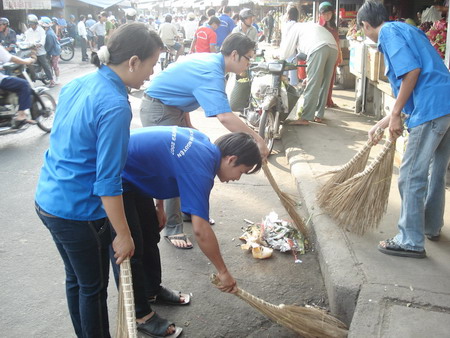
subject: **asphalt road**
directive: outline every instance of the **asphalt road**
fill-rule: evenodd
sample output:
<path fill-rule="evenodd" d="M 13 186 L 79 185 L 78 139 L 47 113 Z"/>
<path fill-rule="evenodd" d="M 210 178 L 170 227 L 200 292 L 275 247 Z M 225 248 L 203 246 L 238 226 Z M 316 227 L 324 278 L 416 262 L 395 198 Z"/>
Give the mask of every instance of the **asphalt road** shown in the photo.
<path fill-rule="evenodd" d="M 34 209 L 34 192 L 44 154 L 49 144 L 49 136 L 33 125 L 22 133 L 0 137 L 0 183 L 3 192 L 0 213 L 2 235 L 0 239 L 0 325 L 3 337 L 74 337 L 65 299 L 64 268 L 50 235 L 36 215 Z M 326 308 L 328 303 L 319 265 L 314 251 L 299 257 L 303 263 L 295 264 L 292 254 L 275 252 L 272 258 L 262 261 L 256 260 L 239 248 L 244 218 L 257 222 L 273 210 L 285 219 L 289 218 L 264 175 L 260 173 L 244 177 L 238 182 L 224 184 L 217 180 L 211 196 L 211 217 L 217 221 L 213 228 L 218 238 L 225 261 L 240 287 L 259 297 L 276 304 L 317 304 Z M 221 293 L 210 284 L 209 275 L 216 271 L 199 249 L 192 235 L 192 227 L 188 222 L 184 229 L 194 243 L 193 250 L 177 250 L 165 241 L 160 243 L 163 266 L 163 284 L 168 287 L 193 294 L 190 306 L 154 306 L 160 315 L 173 321 L 184 329 L 183 337 L 295 337 L 294 333 L 275 324 L 233 295 Z M 297 192 L 279 141 L 275 146 L 278 152 L 270 157 L 270 167 L 282 190 L 295 195 Z M 200 110 L 191 114 L 194 125 L 213 140 L 227 131 L 215 118 L 205 118 Z M 75 59 L 67 63 L 61 62 L 61 79 L 63 83 L 94 70 L 94 66 L 80 62 L 79 49 Z M 108 293 L 111 333 L 114 333 L 117 302 L 117 291 L 111 277 Z M 138 109 L 142 91 L 132 91 L 130 99 L 134 113 L 132 128 L 140 127 Z M 50 90 L 56 98 L 61 85 Z"/>

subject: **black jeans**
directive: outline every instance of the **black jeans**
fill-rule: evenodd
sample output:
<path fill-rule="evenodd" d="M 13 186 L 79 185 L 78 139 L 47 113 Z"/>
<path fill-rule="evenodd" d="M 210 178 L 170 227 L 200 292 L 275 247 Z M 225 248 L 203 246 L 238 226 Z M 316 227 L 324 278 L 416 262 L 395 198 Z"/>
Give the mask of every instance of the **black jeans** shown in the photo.
<path fill-rule="evenodd" d="M 133 281 L 133 287 L 135 302 L 136 318 L 141 318 L 148 314 L 152 311 L 147 300 L 149 296 L 154 296 L 159 292 L 161 283 L 161 263 L 158 245 L 160 238 L 159 226 L 155 208 L 153 198 L 146 197 L 136 192 L 124 192 L 123 197 L 125 212 L 127 220 L 135 246 L 135 251 L 134 256 L 130 259 Z M 118 286 L 119 268 L 112 255 L 114 275 Z"/>
<path fill-rule="evenodd" d="M 53 80 L 52 70 L 47 57 L 47 54 L 43 54 L 45 55 L 38 55 L 37 58 L 37 62 L 40 64 L 44 71 L 48 79 L 51 81 Z"/>
<path fill-rule="evenodd" d="M 84 61 L 88 60 L 87 49 L 87 40 L 82 37 L 79 37 L 80 44 L 81 48 L 82 61 Z"/>

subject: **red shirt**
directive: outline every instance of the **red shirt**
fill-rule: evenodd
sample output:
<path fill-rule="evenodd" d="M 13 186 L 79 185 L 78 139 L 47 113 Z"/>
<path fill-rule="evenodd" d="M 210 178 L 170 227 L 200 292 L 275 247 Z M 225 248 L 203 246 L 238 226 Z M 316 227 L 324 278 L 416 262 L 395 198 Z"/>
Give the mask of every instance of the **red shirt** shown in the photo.
<path fill-rule="evenodd" d="M 205 26 L 201 26 L 196 32 L 195 35 L 196 39 L 195 46 L 195 52 L 200 53 L 205 52 L 209 53 L 214 51 L 211 51 L 210 46 L 211 44 L 216 45 L 217 40 L 217 36 L 214 30 L 209 27 Z"/>

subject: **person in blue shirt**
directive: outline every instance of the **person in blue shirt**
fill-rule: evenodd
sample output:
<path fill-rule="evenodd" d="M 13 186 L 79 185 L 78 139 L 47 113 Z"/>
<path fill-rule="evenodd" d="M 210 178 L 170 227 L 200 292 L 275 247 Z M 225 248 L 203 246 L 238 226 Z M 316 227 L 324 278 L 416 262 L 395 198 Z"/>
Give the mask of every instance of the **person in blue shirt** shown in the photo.
<path fill-rule="evenodd" d="M 227 36 L 231 34 L 232 31 L 236 25 L 233 20 L 230 16 L 231 12 L 231 8 L 229 6 L 225 6 L 223 9 L 223 13 L 220 15 L 219 19 L 221 22 L 220 26 L 216 29 L 217 39 L 217 45 L 219 49 Z"/>
<path fill-rule="evenodd" d="M 425 257 L 425 236 L 430 240 L 439 240 L 443 219 L 445 204 L 445 186 L 446 174 L 450 159 L 450 101 L 448 97 L 450 90 L 450 73 L 442 60 L 423 32 L 408 24 L 400 22 L 387 22 L 388 16 L 383 4 L 373 0 L 367 0 L 358 12 L 357 17 L 358 25 L 362 26 L 367 37 L 378 43 L 378 48 L 384 55 L 386 73 L 396 98 L 392 111 L 369 131 L 369 138 L 377 143 L 379 139 L 374 136 L 377 128 L 388 128 L 392 139 L 398 138 L 403 132 L 402 111 L 406 116 L 406 123 L 409 135 L 399 174 L 399 187 L 401 198 L 401 210 L 398 225 L 399 232 L 395 237 L 380 242 L 378 249 L 384 254 L 408 257 L 421 258 Z"/>
<path fill-rule="evenodd" d="M 59 84 L 59 77 L 60 73 L 58 64 L 59 62 L 59 57 L 61 53 L 61 49 L 60 44 L 57 37 L 55 33 L 51 27 L 53 23 L 49 17 L 41 17 L 39 24 L 43 27 L 46 32 L 46 36 L 45 43 L 44 47 L 50 60 L 50 63 L 55 75 L 55 84 Z"/>
<path fill-rule="evenodd" d="M 137 309 L 147 306 L 147 299 L 185 305 L 186 296 L 161 287 L 161 265 L 158 244 L 165 217 L 163 199 L 181 197 L 181 210 L 192 217 L 193 230 L 199 247 L 217 269 L 221 285 L 220 289 L 225 292 L 236 292 L 236 282 L 228 270 L 221 255 L 216 237 L 209 223 L 209 199 L 216 175 L 221 182 L 238 181 L 243 174 L 256 173 L 261 168 L 262 160 L 257 144 L 249 134 L 241 132 L 223 135 L 213 144 L 206 135 L 194 129 L 175 126 L 158 126 L 132 130 L 130 138 L 127 161 L 122 174 L 125 210 L 137 251 L 131 260 L 133 277 L 142 274 L 147 276 L 145 287 L 141 285 L 135 287 L 135 302 Z"/>
<path fill-rule="evenodd" d="M 35 195 L 35 206 L 38 215 L 51 234 L 65 265 L 66 277 L 66 295 L 73 326 L 78 337 L 110 337 L 109 331 L 107 305 L 107 291 L 109 271 L 109 246 L 111 242 L 111 225 L 117 234 L 112 244 L 118 264 L 134 253 L 134 245 L 126 219 L 123 206 L 121 172 L 125 164 L 129 137 L 129 129 L 132 116 L 126 87 L 139 88 L 152 73 L 163 44 L 159 37 L 141 24 L 123 25 L 112 37 L 107 46 L 103 46 L 92 58 L 92 62 L 98 67 L 97 71 L 74 80 L 61 89 L 50 140 L 50 147 L 46 152 Z M 155 313 L 151 312 L 136 321 L 144 322 Z"/>
<path fill-rule="evenodd" d="M 140 112 L 141 119 L 143 126 L 168 125 L 175 125 L 193 128 L 188 113 L 202 107 L 207 117 L 215 117 L 231 132 L 246 132 L 253 136 L 257 143 L 263 158 L 267 157 L 269 152 L 264 140 L 254 131 L 247 126 L 239 117 L 233 114 L 225 91 L 225 76 L 229 71 L 239 74 L 246 70 L 254 53 L 255 43 L 243 34 L 237 33 L 228 36 L 223 43 L 220 53 L 202 53 L 192 54 L 170 66 L 153 79 L 143 97 Z M 183 224 L 179 204 L 179 199 L 166 201 L 166 210 L 168 219 L 165 233 L 173 239 L 172 243 L 179 248 L 193 247 L 190 242 L 181 241 L 176 238 L 183 233 Z"/>

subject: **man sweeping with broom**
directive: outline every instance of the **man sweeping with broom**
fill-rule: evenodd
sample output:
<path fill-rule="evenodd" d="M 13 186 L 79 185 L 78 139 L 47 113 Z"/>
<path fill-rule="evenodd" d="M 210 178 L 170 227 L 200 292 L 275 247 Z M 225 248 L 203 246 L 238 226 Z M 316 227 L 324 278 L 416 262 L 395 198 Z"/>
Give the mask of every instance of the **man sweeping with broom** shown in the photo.
<path fill-rule="evenodd" d="M 401 212 L 398 224 L 399 233 L 395 237 L 380 242 L 378 249 L 384 254 L 407 257 L 420 258 L 426 257 L 424 246 L 425 236 L 430 240 L 439 240 L 445 205 L 445 186 L 446 172 L 450 158 L 450 101 L 448 97 L 450 90 L 450 73 L 424 33 L 415 27 L 401 22 L 387 22 L 388 16 L 384 5 L 378 1 L 367 0 L 358 12 L 357 19 L 358 25 L 362 27 L 366 36 L 378 43 L 378 49 L 383 53 L 389 80 L 396 98 L 391 114 L 379 121 L 369 132 L 369 139 L 378 142 L 381 137 L 375 136 L 375 132 L 379 127 L 389 129 L 391 139 L 397 139 L 403 133 L 402 111 L 406 116 L 406 123 L 409 133 L 409 137 L 399 174 L 399 187 L 401 198 Z"/>

